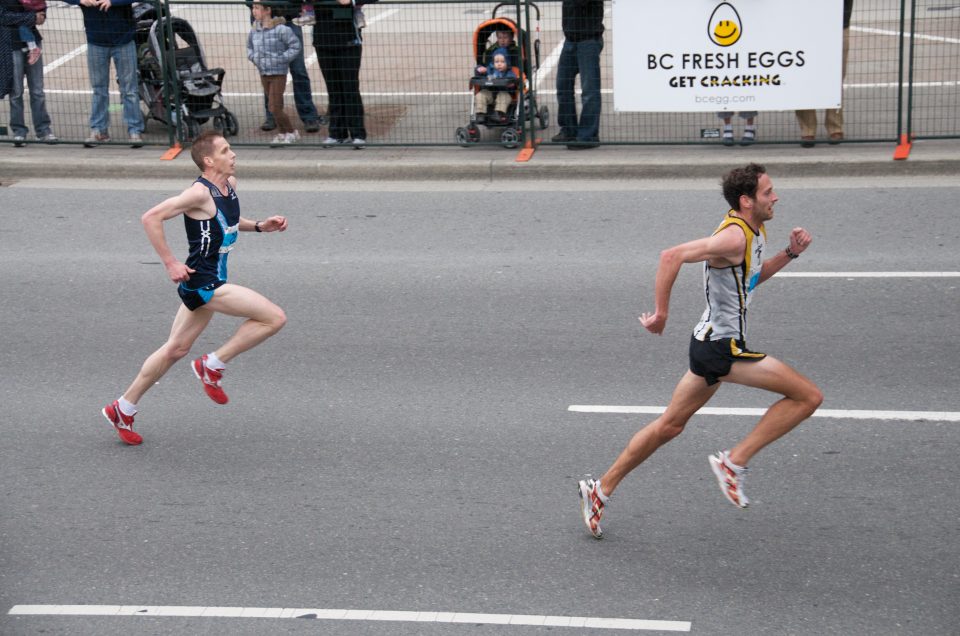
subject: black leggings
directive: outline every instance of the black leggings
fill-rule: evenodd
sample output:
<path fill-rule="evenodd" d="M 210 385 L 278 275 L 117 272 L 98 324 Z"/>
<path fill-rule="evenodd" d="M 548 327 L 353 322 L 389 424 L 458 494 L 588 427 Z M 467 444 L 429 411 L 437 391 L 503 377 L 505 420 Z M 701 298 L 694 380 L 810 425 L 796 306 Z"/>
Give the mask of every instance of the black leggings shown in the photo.
<path fill-rule="evenodd" d="M 355 139 L 366 139 L 366 130 L 364 124 L 364 108 L 360 92 L 359 75 L 362 53 L 362 45 L 334 48 L 316 47 L 318 61 L 327 89 L 329 101 L 329 136 L 341 140 L 351 137 Z"/>

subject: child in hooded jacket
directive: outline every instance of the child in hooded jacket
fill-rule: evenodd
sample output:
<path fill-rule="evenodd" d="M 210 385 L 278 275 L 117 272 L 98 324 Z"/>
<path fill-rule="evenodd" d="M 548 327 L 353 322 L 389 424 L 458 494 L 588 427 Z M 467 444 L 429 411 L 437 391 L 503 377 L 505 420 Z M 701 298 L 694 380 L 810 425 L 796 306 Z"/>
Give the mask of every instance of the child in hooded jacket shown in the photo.
<path fill-rule="evenodd" d="M 506 112 L 512 100 L 512 91 L 485 87 L 477 93 L 475 101 L 475 118 L 478 123 L 507 123 L 507 118 Z M 492 54 L 492 62 L 488 67 L 486 75 L 488 80 L 509 78 L 516 79 L 517 75 L 509 64 L 510 55 L 506 48 L 499 48 Z M 486 113 L 490 103 L 494 104 L 495 113 L 490 121 L 486 118 Z"/>
<path fill-rule="evenodd" d="M 276 145 L 292 144 L 300 139 L 299 131 L 293 128 L 291 121 L 284 111 L 283 96 L 286 85 L 286 78 L 290 63 L 300 52 L 302 48 L 299 40 L 290 28 L 286 26 L 284 17 L 273 18 L 270 6 L 256 1 L 252 6 L 254 22 L 247 39 L 247 58 L 258 68 L 264 90 L 268 97 L 268 109 L 276 122 L 279 132 L 271 144 Z"/>

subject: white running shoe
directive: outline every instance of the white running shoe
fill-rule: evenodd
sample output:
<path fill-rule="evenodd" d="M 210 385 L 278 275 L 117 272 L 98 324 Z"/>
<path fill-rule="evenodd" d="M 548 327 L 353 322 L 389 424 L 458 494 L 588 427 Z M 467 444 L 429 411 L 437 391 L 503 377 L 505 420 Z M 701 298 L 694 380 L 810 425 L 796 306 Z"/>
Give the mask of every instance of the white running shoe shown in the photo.
<path fill-rule="evenodd" d="M 322 143 L 322 147 L 327 148 L 340 144 L 341 140 L 328 136 Z"/>
<path fill-rule="evenodd" d="M 366 144 L 365 139 L 361 138 L 353 138 L 352 143 L 354 149 L 363 149 Z"/>
<path fill-rule="evenodd" d="M 599 493 L 600 487 L 599 481 L 591 479 L 579 480 L 578 487 L 582 518 L 588 530 L 594 538 L 601 539 L 603 534 L 599 524 L 603 513 L 606 502 L 604 497 Z"/>
<path fill-rule="evenodd" d="M 726 451 L 720 451 L 716 454 L 709 456 L 710 466 L 718 481 L 719 486 L 724 495 L 731 503 L 739 508 L 743 509 L 748 507 L 749 501 L 744 492 L 744 484 L 748 468 L 737 466 L 730 461 Z"/>

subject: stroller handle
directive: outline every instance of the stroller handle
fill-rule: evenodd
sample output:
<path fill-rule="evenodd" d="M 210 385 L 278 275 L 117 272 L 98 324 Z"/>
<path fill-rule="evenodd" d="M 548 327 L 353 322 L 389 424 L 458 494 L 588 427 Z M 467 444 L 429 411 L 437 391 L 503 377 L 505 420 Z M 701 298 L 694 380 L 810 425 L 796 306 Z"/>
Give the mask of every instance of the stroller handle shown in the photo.
<path fill-rule="evenodd" d="M 501 2 L 495 6 L 492 11 L 492 18 L 498 17 L 498 12 L 501 7 L 514 7 L 518 6 L 519 2 Z M 535 4 L 531 2 L 526 2 L 526 4 L 534 9 L 536 13 L 536 18 L 539 22 L 540 18 L 540 11 L 539 7 Z"/>

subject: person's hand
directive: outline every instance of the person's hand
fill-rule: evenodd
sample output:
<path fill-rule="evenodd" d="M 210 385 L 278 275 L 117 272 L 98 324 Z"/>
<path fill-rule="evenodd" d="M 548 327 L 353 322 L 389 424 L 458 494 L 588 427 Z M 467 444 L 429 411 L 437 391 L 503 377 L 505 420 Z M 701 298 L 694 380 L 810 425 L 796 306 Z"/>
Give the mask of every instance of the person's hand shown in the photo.
<path fill-rule="evenodd" d="M 36 13 L 35 18 L 35 23 L 37 26 L 42 25 L 45 21 L 45 11 L 40 11 Z"/>
<path fill-rule="evenodd" d="M 80 4 L 83 6 L 88 7 L 97 7 L 99 4 L 99 0 L 80 0 Z"/>
<path fill-rule="evenodd" d="M 800 227 L 792 229 L 790 237 L 790 251 L 793 253 L 798 255 L 804 251 L 809 246 L 812 241 L 812 237 L 809 232 Z"/>
<path fill-rule="evenodd" d="M 350 5 L 352 2 L 352 0 L 338 0 L 338 3 L 342 5 Z"/>
<path fill-rule="evenodd" d="M 260 222 L 259 226 L 262 232 L 285 231 L 287 228 L 288 223 L 286 218 L 282 216 L 276 215 L 277 216 L 272 216 Z"/>
<path fill-rule="evenodd" d="M 186 282 L 195 271 L 179 261 L 175 261 L 165 266 L 171 281 L 177 283 Z"/>
<path fill-rule="evenodd" d="M 667 316 L 662 314 L 656 313 L 644 312 L 639 318 L 640 322 L 646 329 L 652 333 L 659 335 L 663 332 L 667 321 Z"/>
<path fill-rule="evenodd" d="M 97 3 L 101 11 L 105 12 L 109 10 L 112 6 L 111 0 L 98 0 Z"/>
<path fill-rule="evenodd" d="M 484 66 L 476 66 L 476 71 L 478 75 L 483 75 L 487 73 L 487 68 Z"/>

